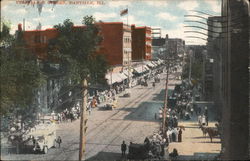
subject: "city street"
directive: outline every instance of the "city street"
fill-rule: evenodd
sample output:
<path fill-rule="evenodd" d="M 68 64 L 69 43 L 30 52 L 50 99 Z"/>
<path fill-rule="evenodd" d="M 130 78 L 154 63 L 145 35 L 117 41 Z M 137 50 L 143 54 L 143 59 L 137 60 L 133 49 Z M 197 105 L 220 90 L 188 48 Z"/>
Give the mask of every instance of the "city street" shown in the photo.
<path fill-rule="evenodd" d="M 85 157 L 86 160 L 114 160 L 121 159 L 121 155 L 120 146 L 123 140 L 125 141 L 127 145 L 131 142 L 136 143 L 142 143 L 146 137 L 151 135 L 159 130 L 159 121 L 155 119 L 155 113 L 158 113 L 159 109 L 162 105 L 164 98 L 165 74 L 161 74 L 161 82 L 157 84 L 155 89 L 150 83 L 148 87 L 138 86 L 131 89 L 132 97 L 123 97 L 122 94 L 117 95 L 118 99 L 118 108 L 111 110 L 105 110 L 102 108 L 103 104 L 93 110 L 88 120 L 87 139 Z M 169 154 L 175 147 L 178 151 L 179 155 L 179 159 L 212 159 L 219 154 L 221 145 L 219 138 L 214 138 L 211 144 L 209 137 L 203 137 L 201 129 L 198 128 L 197 117 L 195 116 L 189 121 L 179 121 L 179 125 L 183 125 L 185 127 L 185 131 L 183 131 L 183 142 L 172 142 L 169 146 Z M 76 160 L 78 159 L 79 141 L 79 120 L 76 121 L 59 124 L 57 130 L 57 135 L 62 137 L 62 142 L 61 148 L 54 148 L 50 149 L 48 154 L 17 154 L 5 155 L 2 159 L 7 160 L 11 159 L 16 160 Z M 169 85 L 169 89 L 172 89 L 177 81 L 173 79 L 174 75 L 170 75 Z M 214 122 L 210 122 L 209 126 L 214 127 Z"/>
<path fill-rule="evenodd" d="M 118 96 L 118 108 L 112 111 L 110 110 L 104 110 L 100 107 L 94 109 L 89 117 L 87 133 L 87 142 L 86 146 L 85 159 L 94 160 L 111 160 L 120 159 L 121 155 L 120 146 L 123 140 L 125 141 L 127 145 L 131 142 L 136 143 L 143 143 L 145 137 L 151 135 L 159 130 L 159 121 L 155 120 L 155 113 L 157 113 L 162 104 L 165 84 L 165 74 L 161 76 L 161 82 L 156 84 L 155 89 L 150 82 L 148 87 L 140 86 L 134 87 L 131 91 L 132 97 L 126 97 Z M 53 148 L 49 150 L 48 154 L 20 154 L 16 155 L 14 154 L 3 156 L 2 159 L 7 160 L 11 159 L 18 160 L 78 160 L 79 138 L 79 119 L 73 122 L 63 123 L 58 125 L 57 135 L 62 137 L 62 142 L 61 148 Z M 170 84 L 173 86 L 174 80 L 171 80 Z"/>

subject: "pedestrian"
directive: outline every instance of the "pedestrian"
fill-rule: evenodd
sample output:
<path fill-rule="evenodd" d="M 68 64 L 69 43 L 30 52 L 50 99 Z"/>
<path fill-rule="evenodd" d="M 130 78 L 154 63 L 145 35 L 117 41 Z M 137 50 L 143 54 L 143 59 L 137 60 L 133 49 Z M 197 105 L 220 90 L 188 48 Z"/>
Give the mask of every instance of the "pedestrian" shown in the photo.
<path fill-rule="evenodd" d="M 60 147 L 61 142 L 62 144 L 62 140 L 60 136 L 59 135 L 56 141 L 58 144 L 59 149 Z"/>
<path fill-rule="evenodd" d="M 178 135 L 178 142 L 182 142 L 182 131 L 180 127 Z"/>
<path fill-rule="evenodd" d="M 74 119 L 74 116 L 72 110 L 69 115 L 70 115 L 70 117 L 71 123 Z"/>
<path fill-rule="evenodd" d="M 125 141 L 123 141 L 123 143 L 121 145 L 122 157 L 125 157 L 126 152 L 127 148 L 127 144 L 126 146 Z"/>
<path fill-rule="evenodd" d="M 179 155 L 178 154 L 177 148 L 176 150 L 174 147 L 173 152 L 172 152 L 168 155 L 173 158 L 175 158 Z"/>
<path fill-rule="evenodd" d="M 89 101 L 87 105 L 87 109 L 89 113 L 90 116 L 92 109 L 92 101 Z"/>
<path fill-rule="evenodd" d="M 206 106 L 205 109 L 204 114 L 206 118 L 206 124 L 208 127 L 208 110 Z"/>
<path fill-rule="evenodd" d="M 35 146 L 36 141 L 33 135 L 32 138 L 33 146 Z"/>
<path fill-rule="evenodd" d="M 97 102 L 96 97 L 93 97 L 91 104 L 92 109 L 93 108 L 97 107 Z"/>

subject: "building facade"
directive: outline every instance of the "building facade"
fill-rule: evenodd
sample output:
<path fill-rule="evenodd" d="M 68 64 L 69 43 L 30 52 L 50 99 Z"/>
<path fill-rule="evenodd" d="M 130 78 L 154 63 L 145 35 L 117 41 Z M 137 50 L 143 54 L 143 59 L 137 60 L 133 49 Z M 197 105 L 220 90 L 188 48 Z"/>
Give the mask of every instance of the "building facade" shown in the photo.
<path fill-rule="evenodd" d="M 151 32 L 151 28 L 149 27 L 135 27 L 135 25 L 133 25 L 131 26 L 132 32 L 132 59 L 133 61 L 144 60 L 151 60 L 152 58 L 152 43 Z"/>
<path fill-rule="evenodd" d="M 221 77 L 220 75 L 222 67 L 221 64 L 221 51 L 222 29 L 221 18 L 220 16 L 216 16 L 214 17 L 208 17 L 207 24 L 208 24 L 208 28 L 207 49 L 207 54 L 204 60 L 205 64 L 204 83 L 203 82 L 204 89 L 204 93 L 203 93 L 205 100 L 210 100 L 208 101 L 214 100 L 216 105 L 214 106 L 221 106 L 219 102 L 222 98 L 218 98 L 218 92 L 220 92 L 219 87 L 220 87 Z"/>
<path fill-rule="evenodd" d="M 132 54 L 132 43 L 131 26 L 126 25 L 121 22 L 105 22 L 97 24 L 100 26 L 101 35 L 103 38 L 103 40 L 101 44 L 100 49 L 97 53 L 104 54 L 109 64 L 113 66 L 116 65 L 123 65 L 127 66 L 131 60 Z"/>
<path fill-rule="evenodd" d="M 221 85 L 222 93 L 222 125 L 222 158 L 225 160 L 250 160 L 250 150 L 249 117 L 250 113 L 249 98 L 249 40 L 249 14 L 250 16 L 249 1 L 247 0 L 222 0 L 222 13 L 223 19 L 222 30 L 223 34 L 222 49 L 222 87 Z"/>
<path fill-rule="evenodd" d="M 166 53 L 166 39 L 164 38 L 153 38 L 152 41 L 152 59 L 156 59 L 160 58 L 163 59 Z"/>

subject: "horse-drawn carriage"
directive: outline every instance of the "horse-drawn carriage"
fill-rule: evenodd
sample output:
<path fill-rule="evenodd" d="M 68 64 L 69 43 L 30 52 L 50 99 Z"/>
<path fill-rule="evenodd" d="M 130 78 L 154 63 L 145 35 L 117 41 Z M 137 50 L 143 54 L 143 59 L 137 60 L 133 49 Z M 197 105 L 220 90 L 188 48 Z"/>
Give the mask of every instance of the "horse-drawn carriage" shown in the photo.
<path fill-rule="evenodd" d="M 103 107 L 107 110 L 114 110 L 112 109 L 117 108 L 118 104 L 118 102 L 116 98 L 115 97 L 113 98 L 109 98 L 109 99 L 105 106 Z"/>
<path fill-rule="evenodd" d="M 154 79 L 155 83 L 159 83 L 160 82 L 160 78 L 159 77 L 155 77 Z"/>
<path fill-rule="evenodd" d="M 150 141 L 147 137 L 144 142 L 144 144 L 136 144 L 131 142 L 129 146 L 128 159 L 138 160 L 151 159 L 162 159 L 160 158 L 164 156 L 164 150 L 165 144 L 155 140 Z"/>

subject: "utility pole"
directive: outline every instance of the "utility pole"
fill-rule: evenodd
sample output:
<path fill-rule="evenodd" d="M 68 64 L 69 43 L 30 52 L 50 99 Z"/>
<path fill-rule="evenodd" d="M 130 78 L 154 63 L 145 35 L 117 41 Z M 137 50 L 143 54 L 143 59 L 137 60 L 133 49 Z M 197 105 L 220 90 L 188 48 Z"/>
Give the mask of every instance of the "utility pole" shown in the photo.
<path fill-rule="evenodd" d="M 167 108 L 167 104 L 168 98 L 167 100 L 168 94 L 168 84 L 169 70 L 169 61 L 166 60 L 167 66 L 167 74 L 166 78 L 165 91 L 164 104 L 163 117 L 163 121 L 162 125 L 163 126 L 162 128 L 163 136 L 165 139 L 166 135 L 166 116 Z"/>
<path fill-rule="evenodd" d="M 191 81 L 191 76 L 192 68 L 191 70 L 192 65 L 192 61 L 191 63 L 192 59 L 192 52 L 194 51 L 190 50 L 189 51 L 189 55 L 190 59 L 189 66 L 189 84 Z"/>
<path fill-rule="evenodd" d="M 87 116 L 86 114 L 87 100 L 87 80 L 85 77 L 82 82 L 83 88 L 82 95 L 83 93 L 83 101 L 80 114 L 80 136 L 79 153 L 79 161 L 81 161 L 83 158 L 84 153 L 86 149 L 86 134 L 87 126 L 86 126 L 88 118 L 87 120 Z"/>

